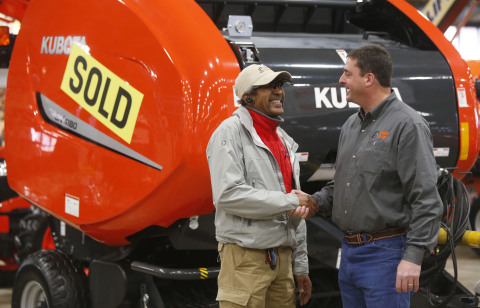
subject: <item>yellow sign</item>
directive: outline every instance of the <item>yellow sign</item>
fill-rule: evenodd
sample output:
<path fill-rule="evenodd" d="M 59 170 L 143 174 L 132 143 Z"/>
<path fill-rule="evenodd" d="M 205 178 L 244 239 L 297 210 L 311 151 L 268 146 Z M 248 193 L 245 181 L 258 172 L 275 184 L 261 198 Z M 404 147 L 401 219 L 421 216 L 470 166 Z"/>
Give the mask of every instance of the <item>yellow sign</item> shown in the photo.
<path fill-rule="evenodd" d="M 78 45 L 74 44 L 70 53 L 61 85 L 61 89 L 70 97 L 98 120 L 105 125 L 118 136 L 130 144 L 140 108 L 144 95 L 115 74 L 91 56 L 82 50 Z"/>
<path fill-rule="evenodd" d="M 422 11 L 424 15 L 426 15 L 429 20 L 436 26 L 438 26 L 441 22 L 456 0 L 430 0 L 424 7 Z"/>

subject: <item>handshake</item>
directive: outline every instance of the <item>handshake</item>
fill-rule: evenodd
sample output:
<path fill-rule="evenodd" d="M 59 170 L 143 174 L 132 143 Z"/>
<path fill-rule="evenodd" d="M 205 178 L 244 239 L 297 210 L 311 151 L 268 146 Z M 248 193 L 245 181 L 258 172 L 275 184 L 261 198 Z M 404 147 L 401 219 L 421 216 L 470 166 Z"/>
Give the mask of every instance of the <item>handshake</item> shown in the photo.
<path fill-rule="evenodd" d="M 296 194 L 299 200 L 299 205 L 296 209 L 288 211 L 288 214 L 291 215 L 307 220 L 314 216 L 318 211 L 318 205 L 314 199 L 309 195 L 301 191 L 297 190 L 292 190 L 292 193 Z"/>

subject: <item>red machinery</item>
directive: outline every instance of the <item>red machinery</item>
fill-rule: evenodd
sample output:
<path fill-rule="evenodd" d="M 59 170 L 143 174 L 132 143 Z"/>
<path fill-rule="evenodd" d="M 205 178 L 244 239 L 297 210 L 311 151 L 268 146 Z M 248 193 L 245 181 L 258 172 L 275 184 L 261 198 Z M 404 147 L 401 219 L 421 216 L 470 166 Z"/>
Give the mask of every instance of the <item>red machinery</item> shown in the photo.
<path fill-rule="evenodd" d="M 215 281 L 211 279 L 217 272 L 211 193 L 205 150 L 212 131 L 235 110 L 233 84 L 241 68 L 252 63 L 264 63 L 275 70 L 284 69 L 292 73 L 295 86 L 286 89 L 287 100 L 285 129 L 298 141 L 303 156 L 302 183 L 308 192 L 319 189 L 326 178 L 317 175 L 334 162 L 339 130 L 343 121 L 356 109 L 348 108 L 337 81 L 343 69 L 342 51 L 369 43 L 381 44 L 391 52 L 395 67 L 393 85 L 405 101 L 424 114 L 431 126 L 439 164 L 459 177 L 474 164 L 479 152 L 478 117 L 473 81 L 466 64 L 440 31 L 403 0 L 360 2 L 355 0 L 273 1 L 179 0 L 175 1 L 35 0 L 28 3 L 10 62 L 6 101 L 5 134 L 9 185 L 21 196 L 48 214 L 56 249 L 33 253 L 22 264 L 15 281 L 12 305 L 45 303 L 50 307 L 84 307 L 91 303 L 95 307 L 131 306 L 137 304 L 176 307 L 191 299 L 197 308 L 214 303 Z M 316 217 L 309 222 L 309 248 L 315 296 L 310 305 L 339 305 L 335 266 L 342 233 L 328 220 Z M 456 289 L 457 301 L 477 299 L 461 286 Z M 60 277 L 71 277 L 61 288 Z"/>
<path fill-rule="evenodd" d="M 9 182 L 14 189 L 33 203 L 104 243 L 111 245 L 129 244 L 125 237 L 152 225 L 167 227 L 180 218 L 201 215 L 212 211 L 208 170 L 204 150 L 212 129 L 233 111 L 231 85 L 239 71 L 238 62 L 222 36 L 195 2 L 187 1 L 183 3 L 150 1 L 128 3 L 103 1 L 82 2 L 33 1 L 22 22 L 22 30 L 17 39 L 9 73 L 7 101 L 16 101 L 6 107 L 6 142 L 13 138 L 7 149 Z M 60 106 L 65 112 L 54 110 L 56 118 L 45 121 L 41 114 L 50 112 L 39 105 L 48 101 Z M 108 11 L 111 17 L 107 18 L 102 14 L 91 14 L 92 10 L 98 12 Z M 94 128 L 91 132 L 80 131 L 82 125 Z M 177 27 L 177 18 L 182 18 L 183 27 Z M 16 154 L 22 151 L 29 152 L 24 157 Z M 208 45 L 203 42 L 208 32 Z M 182 183 L 195 183 L 187 188 Z"/>

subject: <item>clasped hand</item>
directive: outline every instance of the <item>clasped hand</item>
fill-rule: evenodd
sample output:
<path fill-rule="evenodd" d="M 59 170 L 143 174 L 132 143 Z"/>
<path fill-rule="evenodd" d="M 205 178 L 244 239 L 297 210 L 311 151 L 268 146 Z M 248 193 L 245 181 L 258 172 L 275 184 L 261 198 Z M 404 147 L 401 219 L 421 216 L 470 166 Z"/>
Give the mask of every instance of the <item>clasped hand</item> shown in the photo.
<path fill-rule="evenodd" d="M 318 205 L 314 199 L 309 195 L 304 192 L 297 190 L 291 190 L 293 191 L 291 192 L 296 194 L 299 200 L 299 205 L 296 209 L 288 211 L 288 214 L 307 220 L 314 216 L 318 211 Z"/>

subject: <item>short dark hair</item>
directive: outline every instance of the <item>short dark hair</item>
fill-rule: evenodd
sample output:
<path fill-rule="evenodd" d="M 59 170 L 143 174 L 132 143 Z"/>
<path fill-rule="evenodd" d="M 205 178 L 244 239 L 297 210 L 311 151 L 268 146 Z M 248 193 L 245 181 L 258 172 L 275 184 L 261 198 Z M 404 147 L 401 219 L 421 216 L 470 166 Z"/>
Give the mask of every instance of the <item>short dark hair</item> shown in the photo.
<path fill-rule="evenodd" d="M 362 77 L 367 73 L 372 73 L 383 87 L 391 87 L 391 80 L 393 72 L 393 66 L 391 58 L 387 50 L 381 46 L 375 45 L 367 45 L 354 49 L 348 53 L 348 57 L 358 60 L 356 64 L 359 69 Z"/>

